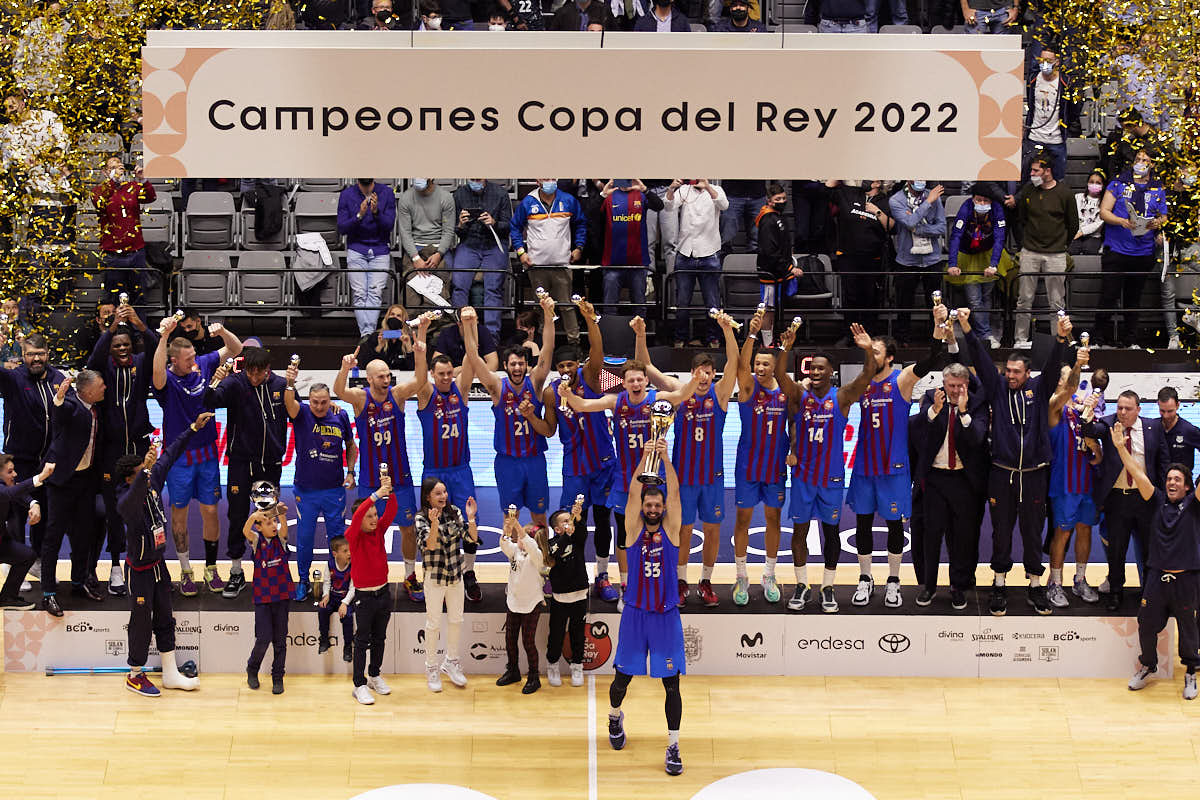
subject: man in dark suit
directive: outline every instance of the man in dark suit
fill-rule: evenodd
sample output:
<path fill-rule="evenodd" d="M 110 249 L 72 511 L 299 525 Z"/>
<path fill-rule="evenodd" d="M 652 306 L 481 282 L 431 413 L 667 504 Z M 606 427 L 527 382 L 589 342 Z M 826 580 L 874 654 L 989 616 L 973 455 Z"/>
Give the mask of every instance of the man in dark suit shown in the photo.
<path fill-rule="evenodd" d="M 38 502 L 30 499 L 30 494 L 42 485 L 54 470 L 53 464 L 44 466 L 39 474 L 18 483 L 16 479 L 16 471 L 13 456 L 0 453 L 0 563 L 10 564 L 10 571 L 0 591 L 0 609 L 29 610 L 34 606 L 19 595 L 21 584 L 36 558 L 34 551 L 23 543 L 24 515 L 35 523 L 40 519 L 41 511 Z"/>
<path fill-rule="evenodd" d="M 1122 601 L 1125 578 L 1125 562 L 1130 540 L 1133 539 L 1135 560 L 1142 575 L 1145 558 L 1147 538 L 1154 513 L 1153 503 L 1141 497 L 1133 476 L 1125 468 L 1119 455 L 1112 446 L 1110 430 L 1114 422 L 1119 421 L 1126 430 L 1126 449 L 1156 487 L 1163 489 L 1167 467 L 1170 462 L 1169 451 L 1160 421 L 1139 417 L 1140 399 L 1136 392 L 1128 390 L 1118 396 L 1116 413 L 1084 425 L 1085 434 L 1103 443 L 1104 450 L 1098 474 L 1093 485 L 1093 501 L 1105 514 L 1107 534 L 1106 550 L 1109 569 L 1108 576 L 1109 594 L 1106 601 L 1106 610 L 1117 611 Z"/>
<path fill-rule="evenodd" d="M 102 376 L 91 370 L 82 370 L 75 378 L 75 393 L 69 395 L 70 381 L 62 381 L 53 400 L 54 434 L 46 460 L 47 464 L 56 464 L 56 469 L 48 480 L 48 523 L 41 554 L 44 567 L 42 574 L 43 601 L 42 608 L 53 616 L 62 616 L 62 607 L 57 597 L 56 564 L 64 535 L 70 539 L 72 593 L 100 603 L 103 599 L 94 570 L 99 551 L 96 521 L 96 499 L 100 489 L 99 461 L 103 427 L 100 423 L 100 411 L 106 388 Z"/>
<path fill-rule="evenodd" d="M 924 514 L 924 585 L 916 600 L 919 606 L 929 606 L 936 592 L 942 540 L 947 542 L 952 607 L 959 610 L 966 607 L 965 591 L 974 587 L 980 516 L 977 509 L 986 486 L 989 464 L 986 442 L 989 417 L 986 399 L 980 383 L 964 365 L 949 364 L 943 371 L 943 388 L 927 390 L 913 424 L 918 455 L 912 476 L 922 487 Z"/>

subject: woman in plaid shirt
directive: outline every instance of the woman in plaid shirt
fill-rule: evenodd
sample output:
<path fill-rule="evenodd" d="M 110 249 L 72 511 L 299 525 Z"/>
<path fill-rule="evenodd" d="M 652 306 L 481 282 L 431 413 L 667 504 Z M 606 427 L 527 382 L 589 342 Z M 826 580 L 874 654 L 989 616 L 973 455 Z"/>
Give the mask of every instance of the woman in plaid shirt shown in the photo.
<path fill-rule="evenodd" d="M 459 508 L 449 503 L 446 484 L 434 477 L 424 479 L 421 487 L 420 508 L 414 522 L 418 539 L 423 548 L 426 619 L 425 634 L 427 684 L 431 691 L 440 692 L 442 688 L 439 672 L 444 672 L 457 687 L 466 687 L 467 681 L 458 658 L 464 605 L 464 585 L 462 581 L 464 558 L 462 547 L 463 539 L 478 543 L 475 497 L 467 498 L 465 516 Z M 445 656 L 439 668 L 436 659 L 443 600 L 448 614 L 447 630 L 444 639 Z"/>

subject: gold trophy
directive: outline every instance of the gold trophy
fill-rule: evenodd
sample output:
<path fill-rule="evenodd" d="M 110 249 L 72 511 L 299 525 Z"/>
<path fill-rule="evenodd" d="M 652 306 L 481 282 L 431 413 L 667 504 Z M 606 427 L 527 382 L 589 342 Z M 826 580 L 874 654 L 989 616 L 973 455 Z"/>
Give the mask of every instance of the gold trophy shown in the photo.
<path fill-rule="evenodd" d="M 709 309 L 708 313 L 710 318 L 717 319 L 723 312 L 721 310 L 714 307 Z M 731 320 L 731 326 L 734 331 L 740 331 L 743 327 L 742 323 Z"/>
<path fill-rule="evenodd" d="M 230 357 L 225 360 L 224 365 L 228 374 L 232 374 L 235 363 L 235 358 Z M 220 384 L 221 380 L 215 373 L 210 382 L 209 387 L 215 389 Z"/>
<path fill-rule="evenodd" d="M 168 319 L 174 319 L 177 325 L 184 317 L 184 312 L 181 310 L 176 310 L 172 316 L 173 317 L 165 317 L 161 322 L 159 328 L 160 334 L 164 332 Z"/>
<path fill-rule="evenodd" d="M 535 294 L 539 302 L 550 294 L 546 290 L 542 285 L 535 288 Z M 556 314 L 554 314 L 551 321 L 558 321 L 560 317 Z"/>
<path fill-rule="evenodd" d="M 659 475 L 660 460 L 655 448 L 658 440 L 665 436 L 673 421 L 675 411 L 671 403 L 665 400 L 656 400 L 651 407 L 650 438 L 646 445 L 648 455 L 645 470 L 637 476 L 641 483 L 649 485 L 659 485 L 665 482 Z"/>
<path fill-rule="evenodd" d="M 789 330 L 794 337 L 802 325 L 803 321 L 801 316 L 795 316 L 790 325 Z"/>
<path fill-rule="evenodd" d="M 387 478 L 389 474 L 388 466 L 386 462 L 380 464 L 379 469 L 380 484 L 382 487 L 383 479 Z"/>
<path fill-rule="evenodd" d="M 298 368 L 301 361 L 300 355 L 293 353 L 290 357 L 290 365 Z"/>
<path fill-rule="evenodd" d="M 123 307 L 130 305 L 130 295 L 126 292 L 121 292 L 118 299 L 119 305 Z"/>
<path fill-rule="evenodd" d="M 323 575 L 321 568 L 316 567 L 312 569 L 311 578 L 311 589 L 315 601 L 318 602 L 324 594 Z"/>
<path fill-rule="evenodd" d="M 573 294 L 570 299 L 573 304 L 578 305 L 584 301 L 584 299 L 581 295 L 577 294 Z M 593 321 L 596 323 L 600 322 L 601 315 L 596 313 L 593 317 Z"/>

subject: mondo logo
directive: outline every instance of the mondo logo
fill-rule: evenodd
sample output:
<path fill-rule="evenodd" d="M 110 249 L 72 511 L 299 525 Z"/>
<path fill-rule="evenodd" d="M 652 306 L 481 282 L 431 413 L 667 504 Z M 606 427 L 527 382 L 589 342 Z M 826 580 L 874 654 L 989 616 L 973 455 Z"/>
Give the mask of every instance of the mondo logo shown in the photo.
<path fill-rule="evenodd" d="M 881 636 L 878 641 L 879 648 L 884 652 L 894 654 L 902 653 L 908 650 L 911 646 L 911 640 L 906 635 L 898 633 L 889 633 Z"/>

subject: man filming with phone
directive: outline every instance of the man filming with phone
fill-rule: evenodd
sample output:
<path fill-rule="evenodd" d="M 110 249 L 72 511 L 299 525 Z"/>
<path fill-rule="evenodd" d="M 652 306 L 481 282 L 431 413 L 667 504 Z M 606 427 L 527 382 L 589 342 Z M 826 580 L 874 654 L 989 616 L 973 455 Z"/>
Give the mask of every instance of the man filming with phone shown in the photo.
<path fill-rule="evenodd" d="M 484 178 L 468 178 L 467 183 L 455 189 L 453 196 L 455 208 L 456 232 L 459 242 L 454 252 L 452 279 L 452 303 L 457 309 L 471 304 L 469 294 L 477 272 L 481 271 L 484 291 L 483 302 L 479 307 L 483 312 L 484 327 L 498 340 L 500 329 L 500 314 L 503 301 L 504 283 L 508 268 L 509 223 L 513 211 L 506 185 L 491 182 Z"/>

